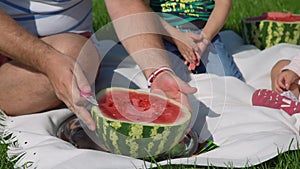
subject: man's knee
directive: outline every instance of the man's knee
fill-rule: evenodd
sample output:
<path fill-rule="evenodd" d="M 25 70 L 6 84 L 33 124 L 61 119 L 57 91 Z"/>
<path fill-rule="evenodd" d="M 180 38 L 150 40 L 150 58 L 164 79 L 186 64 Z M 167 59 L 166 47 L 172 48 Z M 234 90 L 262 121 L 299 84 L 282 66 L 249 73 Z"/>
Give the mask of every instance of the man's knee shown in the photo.
<path fill-rule="evenodd" d="M 87 41 L 88 39 L 85 37 L 79 34 L 71 33 L 63 33 L 61 34 L 53 35 L 41 38 L 44 41 L 50 45 L 57 50 L 61 52 L 66 55 L 71 56 L 74 58 L 77 58 L 81 50 Z"/>
<path fill-rule="evenodd" d="M 82 35 L 73 33 L 63 33 L 42 38 L 42 40 L 43 40 L 54 48 L 67 56 L 68 56 L 75 60 L 81 67 L 84 72 L 86 72 L 86 76 L 90 79 L 95 79 L 100 63 L 101 59 L 99 55 L 98 51 L 93 42 L 91 38 L 88 39 L 88 38 Z"/>

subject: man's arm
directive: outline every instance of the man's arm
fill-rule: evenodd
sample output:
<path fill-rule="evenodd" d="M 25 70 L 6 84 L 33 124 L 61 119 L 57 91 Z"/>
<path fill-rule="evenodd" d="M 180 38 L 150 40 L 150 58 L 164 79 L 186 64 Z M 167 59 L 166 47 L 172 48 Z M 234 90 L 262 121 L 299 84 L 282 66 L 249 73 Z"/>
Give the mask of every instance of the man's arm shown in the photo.
<path fill-rule="evenodd" d="M 92 92 L 91 91 L 90 85 L 79 65 L 75 67 L 76 63 L 75 60 L 70 57 L 65 55 L 43 41 L 31 34 L 21 27 L 12 19 L 0 9 L 0 34 L 1 38 L 0 43 L 0 53 L 5 55 L 12 59 L 22 63 L 31 67 L 42 73 L 47 77 L 53 88 L 57 97 L 62 101 L 88 125 L 93 131 L 95 128 L 95 124 L 89 113 L 82 104 L 84 98 L 79 95 L 81 89 L 86 93 Z"/>
<path fill-rule="evenodd" d="M 150 74 L 159 67 L 166 66 L 170 67 L 169 59 L 162 42 L 162 27 L 160 18 L 145 5 L 144 0 L 106 0 L 105 2 L 109 13 L 118 36 L 120 40 L 128 52 L 134 59 L 143 71 L 147 78 Z M 182 103 L 190 108 L 189 102 L 186 95 L 196 92 L 196 89 L 191 87 L 170 72 L 163 72 L 154 80 L 151 87 L 151 91 L 165 95 Z"/>
<path fill-rule="evenodd" d="M 145 4 L 143 0 L 106 0 L 106 5 L 119 39 L 122 43 L 126 49 L 143 70 L 147 78 L 153 70 L 158 67 L 163 66 L 168 66 L 170 65 L 167 54 L 164 50 L 161 34 L 162 34 L 162 26 L 160 22 L 159 17 L 148 8 Z"/>
<path fill-rule="evenodd" d="M 21 27 L 13 20 L 6 14 L 0 9 L 0 18 L 1 22 L 0 27 L 1 38 L 0 45 L 0 52 L 14 60 L 17 60 L 25 64 L 33 67 L 46 74 L 48 60 L 57 55 L 59 55 L 59 53 L 48 45 L 44 43 L 39 39 L 35 37 L 29 33 Z"/>

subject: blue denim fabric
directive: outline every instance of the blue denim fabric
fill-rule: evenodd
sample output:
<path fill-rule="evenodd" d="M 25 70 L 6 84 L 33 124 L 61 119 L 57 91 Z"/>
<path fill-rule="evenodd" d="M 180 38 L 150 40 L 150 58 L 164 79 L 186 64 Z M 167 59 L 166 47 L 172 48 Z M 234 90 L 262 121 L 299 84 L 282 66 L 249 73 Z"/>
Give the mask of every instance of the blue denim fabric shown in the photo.
<path fill-rule="evenodd" d="M 215 74 L 221 76 L 233 76 L 241 80 L 245 80 L 244 79 L 241 73 L 233 59 L 233 57 L 228 54 L 223 43 L 220 38 L 219 34 L 215 36 L 210 45 L 207 46 L 206 50 L 202 56 L 200 65 L 196 67 L 196 69 L 192 72 L 195 74 L 204 73 L 208 73 Z M 164 41 L 164 43 L 166 50 L 173 53 L 182 59 L 184 59 L 175 45 L 167 41 Z M 201 30 L 196 31 L 184 29 L 179 31 L 186 32 L 191 32 L 199 34 L 201 33 Z"/>

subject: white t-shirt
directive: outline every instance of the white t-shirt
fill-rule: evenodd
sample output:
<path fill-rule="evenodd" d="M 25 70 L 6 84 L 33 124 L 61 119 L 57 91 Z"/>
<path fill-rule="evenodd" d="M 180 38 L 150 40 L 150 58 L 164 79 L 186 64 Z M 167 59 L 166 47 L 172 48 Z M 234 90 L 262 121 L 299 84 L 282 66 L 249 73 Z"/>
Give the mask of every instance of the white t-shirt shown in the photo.
<path fill-rule="evenodd" d="M 83 33 L 84 32 L 92 32 L 92 0 L 0 0 L 0 8 L 6 13 L 19 23 L 19 24 L 30 32 L 38 36 L 45 36 L 65 32 Z"/>

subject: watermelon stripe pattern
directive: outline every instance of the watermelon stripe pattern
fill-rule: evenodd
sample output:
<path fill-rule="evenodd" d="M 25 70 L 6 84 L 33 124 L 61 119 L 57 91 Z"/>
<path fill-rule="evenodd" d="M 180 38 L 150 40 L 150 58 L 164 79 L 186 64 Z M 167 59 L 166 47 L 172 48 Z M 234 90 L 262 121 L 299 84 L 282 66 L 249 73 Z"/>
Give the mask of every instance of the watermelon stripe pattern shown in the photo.
<path fill-rule="evenodd" d="M 112 152 L 116 154 L 120 154 L 137 158 L 141 158 L 158 155 L 167 151 L 173 147 L 179 142 L 174 142 L 174 140 L 180 140 L 186 129 L 188 122 L 187 120 L 184 124 L 179 124 L 176 126 L 147 126 L 143 124 L 138 124 L 122 122 L 118 122 L 104 118 L 100 116 L 97 110 L 93 109 L 92 112 L 93 117 L 97 122 L 97 130 L 96 134 L 98 138 L 101 138 L 106 148 Z"/>
<path fill-rule="evenodd" d="M 300 45 L 300 21 L 296 22 L 287 22 L 271 21 L 267 20 L 257 21 L 246 21 L 245 18 L 242 22 L 242 34 L 246 44 L 252 44 L 261 49 L 269 48 L 270 47 L 280 43 L 288 43 L 298 45 Z"/>
<path fill-rule="evenodd" d="M 111 152 L 115 154 L 119 154 L 129 156 L 136 158 L 144 158 L 161 154 L 166 152 L 172 148 L 178 143 L 185 133 L 187 129 L 191 116 L 190 112 L 184 107 L 185 115 L 183 121 L 182 119 L 172 124 L 166 124 L 142 123 L 126 121 L 122 121 L 110 118 L 103 115 L 101 111 L 98 106 L 93 106 L 91 110 L 92 115 L 97 124 L 96 136 L 100 139 L 101 143 Z M 118 90 L 120 88 L 115 88 L 111 90 Z M 110 90 L 106 90 L 108 93 Z M 138 91 L 132 91 L 133 93 Z"/>

